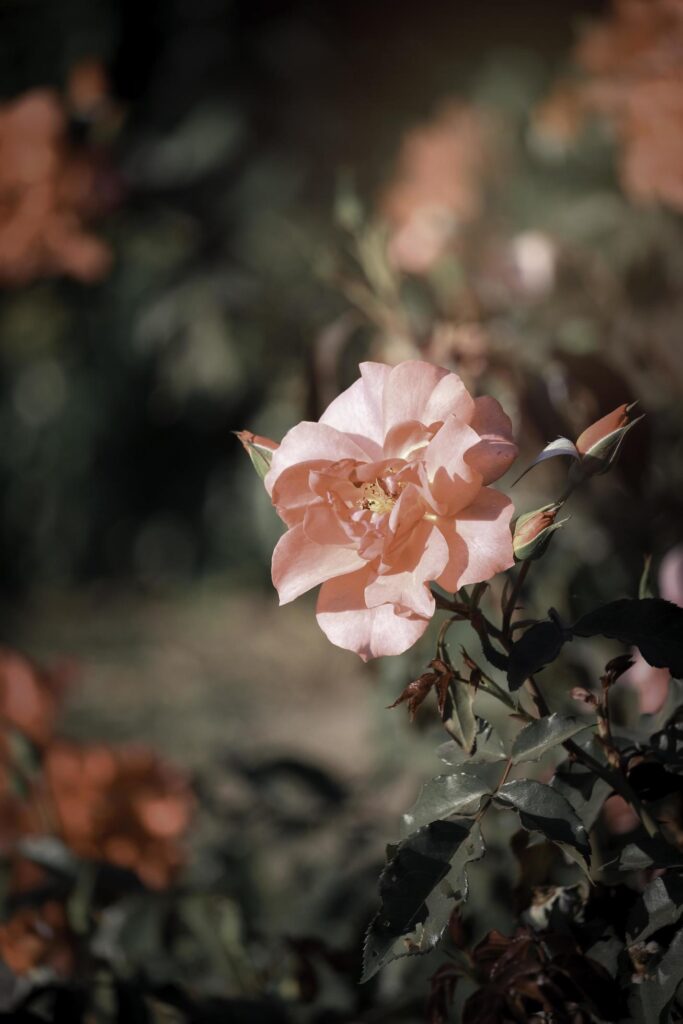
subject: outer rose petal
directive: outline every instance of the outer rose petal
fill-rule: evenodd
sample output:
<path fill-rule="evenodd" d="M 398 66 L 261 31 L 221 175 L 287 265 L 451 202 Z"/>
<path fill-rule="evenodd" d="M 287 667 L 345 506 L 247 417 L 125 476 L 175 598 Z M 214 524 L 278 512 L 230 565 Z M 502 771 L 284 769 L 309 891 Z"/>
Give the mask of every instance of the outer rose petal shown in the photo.
<path fill-rule="evenodd" d="M 469 424 L 475 412 L 475 403 L 460 377 L 454 373 L 449 373 L 440 380 L 429 399 L 424 412 L 424 421 L 428 426 L 432 423 L 444 421 L 450 414 Z"/>
<path fill-rule="evenodd" d="M 387 602 L 426 618 L 431 618 L 434 612 L 435 604 L 433 596 L 426 584 L 440 576 L 448 561 L 449 555 L 449 548 L 442 534 L 431 522 L 424 521 L 411 532 L 412 548 L 420 547 L 416 564 L 398 565 L 399 570 L 380 575 L 365 588 L 365 599 L 368 607 L 375 607 Z M 415 552 L 407 548 L 406 552 L 407 559 L 414 561 Z"/>
<path fill-rule="evenodd" d="M 272 560 L 272 578 L 274 586 L 278 591 L 281 605 L 291 602 L 310 589 L 332 578 L 354 572 L 367 564 L 353 548 L 336 544 L 319 544 L 307 537 L 301 523 L 287 531 L 279 540 L 274 550 Z"/>
<path fill-rule="evenodd" d="M 385 435 L 393 427 L 406 421 L 414 420 L 425 423 L 424 412 L 436 387 L 441 379 L 448 375 L 448 371 L 425 362 L 411 360 L 400 363 L 392 369 L 385 386 L 383 399 L 384 427 Z"/>
<path fill-rule="evenodd" d="M 304 462 L 336 462 L 346 458 L 362 462 L 368 462 L 367 452 L 362 448 L 348 435 L 326 424 L 305 421 L 292 428 L 284 437 L 278 449 L 274 452 L 270 470 L 264 480 L 267 491 L 271 495 L 276 480 L 285 469 Z"/>
<path fill-rule="evenodd" d="M 385 386 L 392 368 L 384 364 L 365 362 L 360 367 L 362 376 L 332 402 L 320 418 L 320 422 L 352 435 L 362 447 L 366 447 L 368 440 L 375 443 L 369 453 L 372 459 L 381 458 L 380 448 L 384 437 L 383 423 L 382 400 Z"/>
<path fill-rule="evenodd" d="M 365 605 L 365 590 L 375 576 L 373 570 L 368 566 L 352 574 L 326 582 L 321 588 L 317 608 L 317 617 L 320 627 L 333 644 L 355 652 L 365 661 L 375 657 L 400 654 L 415 644 L 427 628 L 429 620 L 418 616 L 397 614 L 393 605 L 385 604 L 369 609 Z"/>
<path fill-rule="evenodd" d="M 501 493 L 490 488 L 483 488 L 474 502 L 459 514 L 454 525 L 454 533 L 459 541 L 455 541 L 449 527 L 444 533 L 451 549 L 454 566 L 462 561 L 462 541 L 467 549 L 467 563 L 456 580 L 451 564 L 437 581 L 445 590 L 454 591 L 460 587 L 490 579 L 498 573 L 511 567 L 514 563 L 510 522 L 514 509 L 511 501 Z M 444 530 L 445 522 L 440 520 L 440 528 Z"/>
<path fill-rule="evenodd" d="M 470 424 L 482 439 L 466 456 L 466 462 L 481 473 L 485 484 L 492 483 L 504 474 L 517 456 L 518 450 L 513 438 L 511 422 L 497 400 L 488 395 L 475 399 L 474 406 L 475 411 Z"/>

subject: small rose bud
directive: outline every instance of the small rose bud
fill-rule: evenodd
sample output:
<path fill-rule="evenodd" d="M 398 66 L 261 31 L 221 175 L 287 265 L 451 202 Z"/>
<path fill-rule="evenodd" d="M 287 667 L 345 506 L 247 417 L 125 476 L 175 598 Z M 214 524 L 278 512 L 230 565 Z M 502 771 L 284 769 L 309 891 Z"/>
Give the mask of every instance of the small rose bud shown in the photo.
<path fill-rule="evenodd" d="M 556 522 L 556 517 L 561 505 L 557 503 L 552 503 L 532 512 L 522 515 L 517 519 L 514 530 L 513 543 L 514 556 L 516 560 L 521 561 L 539 558 L 545 551 L 550 541 L 553 532 L 565 523 L 567 519 Z"/>
<path fill-rule="evenodd" d="M 643 417 L 631 420 L 631 412 L 635 404 L 623 404 L 584 430 L 577 440 L 576 448 L 582 459 L 575 468 L 583 478 L 607 471 L 613 463 L 626 433 Z"/>
<path fill-rule="evenodd" d="M 242 444 L 260 478 L 264 479 L 270 468 L 273 452 L 279 447 L 278 443 L 267 438 L 256 435 L 247 430 L 234 432 Z"/>

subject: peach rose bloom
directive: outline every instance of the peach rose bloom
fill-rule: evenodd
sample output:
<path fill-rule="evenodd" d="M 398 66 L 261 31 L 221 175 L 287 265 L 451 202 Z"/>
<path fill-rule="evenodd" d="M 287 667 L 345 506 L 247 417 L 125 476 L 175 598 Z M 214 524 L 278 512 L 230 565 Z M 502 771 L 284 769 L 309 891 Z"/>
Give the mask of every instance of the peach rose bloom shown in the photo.
<path fill-rule="evenodd" d="M 412 646 L 425 631 L 436 605 L 428 584 L 433 581 L 449 592 L 486 579 L 514 564 L 509 524 L 514 507 L 508 498 L 487 486 L 500 477 L 517 455 L 509 420 L 497 401 L 489 397 L 472 399 L 458 375 L 424 362 L 407 361 L 393 367 L 371 362 L 361 364 L 361 378 L 332 402 L 318 423 L 302 422 L 289 431 L 275 451 L 265 484 L 277 512 L 289 528 L 274 549 L 271 574 L 282 605 L 322 583 L 317 606 L 317 622 L 333 644 L 357 652 L 363 659 L 400 653 Z"/>

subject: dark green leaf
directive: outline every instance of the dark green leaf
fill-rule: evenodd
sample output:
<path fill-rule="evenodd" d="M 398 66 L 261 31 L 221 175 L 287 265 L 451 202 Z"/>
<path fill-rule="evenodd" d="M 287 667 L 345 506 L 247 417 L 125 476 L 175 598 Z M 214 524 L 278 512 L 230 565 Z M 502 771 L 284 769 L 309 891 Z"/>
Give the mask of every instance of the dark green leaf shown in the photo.
<path fill-rule="evenodd" d="M 515 739 L 512 748 L 512 754 L 513 764 L 537 760 L 544 754 L 593 724 L 585 719 L 565 716 L 555 713 L 530 723 L 522 729 Z"/>
<path fill-rule="evenodd" d="M 539 671 L 557 658 L 567 637 L 566 633 L 555 621 L 547 620 L 530 627 L 512 647 L 510 652 L 507 678 L 511 690 L 518 690 L 526 679 Z"/>
<path fill-rule="evenodd" d="M 661 839 L 648 837 L 643 831 L 642 836 L 626 846 L 620 853 L 616 863 L 619 870 L 629 872 L 642 870 L 651 867 L 661 868 L 676 866 L 683 866 L 683 854 Z"/>
<path fill-rule="evenodd" d="M 567 800 L 553 788 L 535 780 L 521 779 L 505 783 L 495 796 L 496 802 L 502 806 L 514 808 L 518 812 L 522 826 L 528 830 L 540 832 L 548 839 L 559 845 L 586 870 L 590 855 L 590 849 L 587 833 L 582 823 Z"/>
<path fill-rule="evenodd" d="M 609 603 L 581 617 L 573 628 L 574 635 L 584 637 L 600 635 L 617 640 L 624 644 L 637 647 L 646 661 L 652 666 L 668 668 L 674 677 L 683 677 L 683 609 L 665 600 L 654 598 L 639 599 L 624 599 Z"/>
<path fill-rule="evenodd" d="M 612 786 L 593 772 L 577 762 L 565 762 L 558 769 L 551 782 L 551 787 L 568 801 L 588 832 L 593 827 L 605 801 L 612 791 Z"/>
<path fill-rule="evenodd" d="M 472 753 L 476 736 L 476 720 L 473 709 L 474 688 L 466 683 L 459 680 L 453 680 L 449 686 L 444 707 L 443 720 L 446 730 L 463 749 L 466 753 Z"/>
<path fill-rule="evenodd" d="M 669 873 L 661 877 L 657 877 L 646 887 L 638 901 L 632 909 L 627 922 L 626 931 L 630 942 L 645 941 L 661 928 L 674 924 L 683 915 L 683 879 L 680 875 Z"/>
<path fill-rule="evenodd" d="M 675 934 L 657 965 L 648 971 L 648 976 L 635 989 L 630 1005 L 637 1019 L 644 1024 L 665 1024 L 669 1019 L 669 1010 L 679 986 L 683 980 L 683 928 Z"/>
<path fill-rule="evenodd" d="M 478 824 L 467 821 L 454 822 L 436 821 L 418 831 L 398 845 L 395 853 L 380 877 L 381 908 L 369 927 L 365 943 L 362 981 L 366 981 L 390 961 L 403 956 L 426 953 L 436 945 L 455 906 L 467 897 L 466 864 L 483 856 L 484 850 Z"/>
<path fill-rule="evenodd" d="M 505 750 L 500 738 L 489 723 L 481 719 L 477 719 L 477 732 L 475 737 L 474 752 L 472 756 L 468 755 L 459 745 L 452 741 L 448 741 L 440 746 L 437 751 L 438 757 L 448 764 L 459 765 L 465 762 L 469 764 L 476 764 L 499 761 L 505 756 Z"/>
<path fill-rule="evenodd" d="M 457 815 L 466 816 L 476 814 L 480 807 L 482 798 L 492 793 L 502 773 L 503 761 L 484 764 L 475 764 L 465 763 L 456 771 L 451 774 L 438 776 L 425 784 L 415 804 L 402 818 L 402 835 L 406 836 L 431 822 Z"/>
<path fill-rule="evenodd" d="M 619 958 L 624 949 L 624 942 L 616 936 L 614 929 L 610 927 L 607 932 L 585 953 L 588 958 L 598 963 L 607 970 L 611 977 L 616 978 L 618 972 Z"/>

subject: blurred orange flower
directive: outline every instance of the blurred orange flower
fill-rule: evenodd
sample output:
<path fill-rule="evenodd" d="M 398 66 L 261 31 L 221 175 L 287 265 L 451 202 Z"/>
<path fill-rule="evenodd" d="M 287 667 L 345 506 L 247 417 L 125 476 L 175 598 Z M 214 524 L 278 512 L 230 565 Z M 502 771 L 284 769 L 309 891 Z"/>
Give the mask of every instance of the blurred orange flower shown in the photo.
<path fill-rule="evenodd" d="M 16 651 L 0 648 L 0 724 L 4 727 L 9 726 L 17 730 L 38 747 L 46 746 L 54 733 L 58 714 L 71 672 L 67 666 L 50 671 L 42 670 Z"/>
<path fill-rule="evenodd" d="M 87 154 L 79 152 L 68 143 L 66 113 L 58 94 L 51 90 L 41 89 L 28 92 L 14 100 L 0 105 L 0 283 L 20 285 L 40 277 L 65 274 L 86 282 L 96 281 L 105 275 L 110 266 L 111 256 L 108 246 L 85 228 L 85 221 L 97 211 L 95 166 Z"/>
<path fill-rule="evenodd" d="M 0 925 L 0 958 L 15 975 L 24 975 L 37 968 L 50 968 L 61 977 L 68 977 L 73 971 L 75 959 L 73 944 L 64 907 L 55 901 L 50 901 L 39 907 L 24 907 L 15 912 L 8 920 Z"/>
<path fill-rule="evenodd" d="M 185 861 L 181 841 L 190 823 L 194 802 L 190 788 L 183 775 L 146 749 L 131 747 L 117 750 L 98 745 L 81 746 L 65 741 L 58 741 L 49 747 L 44 760 L 45 797 L 54 810 L 59 834 L 69 848 L 80 857 L 103 861 L 134 871 L 143 882 L 152 888 L 164 888 L 171 882 Z"/>
<path fill-rule="evenodd" d="M 568 86 L 563 82 L 539 111 L 537 127 L 542 135 L 563 145 L 575 130 L 583 114 L 592 112 L 605 116 L 614 129 L 620 148 L 620 175 L 625 192 L 633 199 L 664 203 L 683 211 L 683 59 L 683 0 L 613 0 L 611 15 L 587 27 L 576 49 L 575 59 L 586 75 L 584 81 Z"/>

